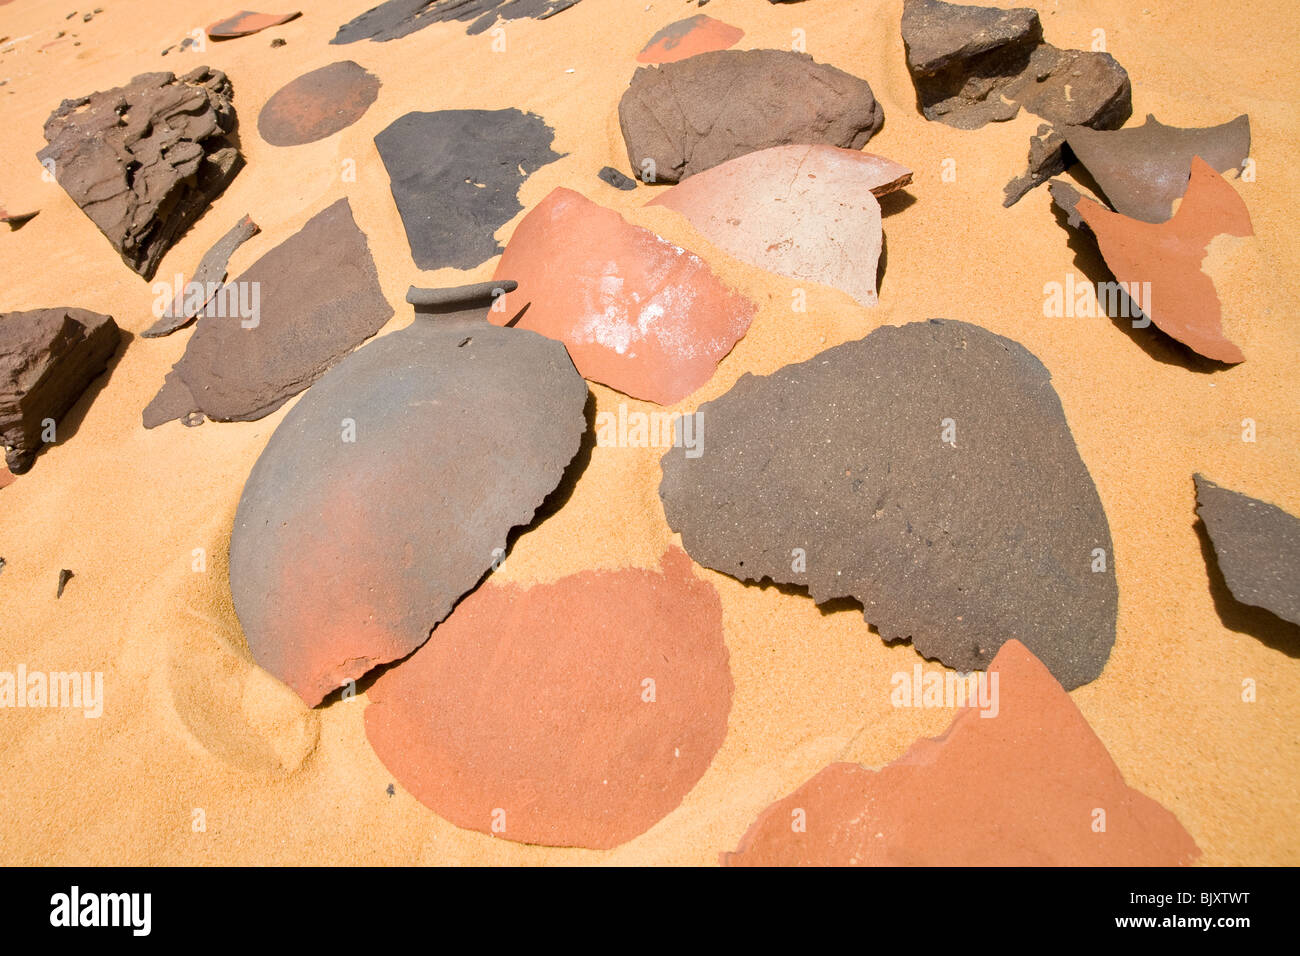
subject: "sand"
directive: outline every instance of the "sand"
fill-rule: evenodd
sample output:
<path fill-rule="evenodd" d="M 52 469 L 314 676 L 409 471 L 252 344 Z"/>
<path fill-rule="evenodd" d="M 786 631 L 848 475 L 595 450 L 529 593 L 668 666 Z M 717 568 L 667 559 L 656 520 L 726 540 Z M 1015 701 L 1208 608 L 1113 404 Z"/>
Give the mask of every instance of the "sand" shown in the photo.
<path fill-rule="evenodd" d="M 913 186 L 884 200 L 887 259 L 878 306 L 868 310 L 833 288 L 807 286 L 807 313 L 791 311 L 793 282 L 729 259 L 667 208 L 642 208 L 649 191 L 619 192 L 595 179 L 603 164 L 629 171 L 615 111 L 638 52 L 656 30 L 698 9 L 682 0 L 587 0 L 549 20 L 507 23 L 505 53 L 452 22 L 385 44 L 326 45 L 366 1 L 321 0 L 297 21 L 196 53 L 158 54 L 194 29 L 234 13 L 234 4 L 106 0 L 91 23 L 63 19 L 72 5 L 20 0 L 0 8 L 0 36 L 28 37 L 0 54 L 0 201 L 42 213 L 19 231 L 0 230 L 0 311 L 69 304 L 109 313 L 132 334 L 151 325 L 153 294 L 35 161 L 44 120 L 61 99 L 124 83 L 137 73 L 212 65 L 232 77 L 247 168 L 162 262 L 160 280 L 185 272 L 246 212 L 263 228 L 232 257 L 234 276 L 335 199 L 348 195 L 396 314 L 386 331 L 409 323 L 405 288 L 488 280 L 495 266 L 422 273 L 415 268 L 372 136 L 407 110 L 519 107 L 545 116 L 565 157 L 528 178 L 520 193 L 527 210 L 557 186 L 569 186 L 700 254 L 721 277 L 761 305 L 751 329 L 705 387 L 674 408 L 687 411 L 727 390 L 743 372 L 765 373 L 880 327 L 938 315 L 973 322 L 1020 341 L 1046 363 L 1111 522 L 1120 594 L 1117 644 L 1102 677 L 1071 694 L 1131 784 L 1168 808 L 1191 833 L 1209 865 L 1300 863 L 1300 645 L 1294 632 L 1240 613 L 1220 618 L 1195 521 L 1192 472 L 1300 514 L 1296 237 L 1288 232 L 1300 33 L 1290 0 L 1039 2 L 1048 41 L 1087 49 L 1097 28 L 1133 79 L 1135 123 L 1150 111 L 1171 126 L 1213 125 L 1250 112 L 1258 180 L 1234 183 L 1249 207 L 1257 237 L 1212 245 L 1227 333 L 1248 355 L 1243 366 L 1210 374 L 1190 369 L 1153 336 L 1105 318 L 1044 318 L 1043 285 L 1081 272 L 1044 188 L 1004 211 L 1001 186 L 1022 169 L 1035 116 L 961 133 L 918 114 L 898 29 L 902 0 L 814 0 L 792 5 L 713 0 L 706 12 L 746 31 L 737 48 L 787 47 L 800 29 L 813 56 L 869 80 L 887 117 L 869 148 L 915 170 Z M 886 647 L 851 609 L 822 613 L 810 600 L 694 568 L 718 589 L 736 691 L 726 739 L 710 768 L 678 809 L 631 843 L 603 852 L 530 847 L 455 828 L 396 787 L 363 733 L 364 694 L 314 711 L 252 663 L 231 606 L 225 551 L 243 481 L 285 410 L 257 422 L 143 430 L 139 415 L 186 344 L 186 331 L 161 340 L 133 339 L 28 473 L 0 492 L 0 669 L 103 671 L 105 703 L 97 720 L 72 709 L 0 710 L 0 862 L 7 864 L 335 863 L 717 864 L 763 809 L 835 760 L 881 766 L 950 723 L 951 711 L 892 708 L 890 676 L 920 660 L 909 646 Z M 595 568 L 654 567 L 673 541 L 657 495 L 660 449 L 597 447 L 565 507 L 516 540 L 502 579 L 528 585 Z M 255 134 L 259 107 L 288 80 L 339 59 L 353 59 L 384 81 L 377 101 L 355 126 L 315 144 L 277 149 Z M 651 409 L 600 385 L 591 385 L 599 411 Z M 54 599 L 60 567 L 76 572 L 61 600 Z M 1243 418 L 1256 422 L 1257 441 L 1241 441 Z M 1257 701 L 1241 700 L 1246 679 L 1255 681 Z M 956 181 L 944 181 L 945 158 L 955 160 Z"/>

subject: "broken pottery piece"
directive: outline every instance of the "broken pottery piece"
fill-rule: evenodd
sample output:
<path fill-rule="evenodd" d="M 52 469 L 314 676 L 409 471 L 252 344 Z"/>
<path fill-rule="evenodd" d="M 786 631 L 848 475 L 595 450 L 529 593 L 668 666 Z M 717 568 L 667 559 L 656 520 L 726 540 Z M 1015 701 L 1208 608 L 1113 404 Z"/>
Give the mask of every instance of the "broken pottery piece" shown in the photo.
<path fill-rule="evenodd" d="M 705 454 L 687 458 L 678 447 L 663 455 L 660 493 L 668 522 L 695 561 L 741 580 L 804 586 L 818 604 L 850 596 L 863 604 L 865 617 L 888 643 L 910 639 L 919 654 L 962 671 L 983 669 L 1008 637 L 1019 637 L 1071 690 L 1098 677 L 1116 636 L 1117 591 L 1110 531 L 1097 491 L 1076 448 L 1048 370 L 1021 345 L 969 323 L 934 318 L 897 327 L 888 326 L 763 377 L 745 374 L 728 392 L 697 410 L 708 435 Z"/>
<path fill-rule="evenodd" d="M 943 737 L 917 740 L 902 757 L 877 771 L 854 763 L 833 763 L 788 796 L 766 808 L 746 833 L 736 852 L 722 855 L 724 866 L 1172 866 L 1189 864 L 1201 854 L 1192 837 L 1170 811 L 1129 785 L 1105 747 L 1063 688 L 1022 643 L 1012 638 L 1004 644 L 987 671 L 964 680 L 966 687 L 983 684 L 989 706 L 962 706 Z"/>
<path fill-rule="evenodd" d="M 62 598 L 66 585 L 74 576 L 73 572 L 68 569 L 61 569 L 59 573 L 56 594 L 56 599 Z"/>
<path fill-rule="evenodd" d="M 625 191 L 630 191 L 635 189 L 637 185 L 636 181 L 610 166 L 604 166 L 597 174 L 599 179 L 616 188 Z"/>
<path fill-rule="evenodd" d="M 45 441 L 47 419 L 58 422 L 104 370 L 119 345 L 120 331 L 112 317 L 77 308 L 51 308 L 0 315 L 0 445 L 4 446 L 8 469 L 15 475 L 27 472 Z"/>
<path fill-rule="evenodd" d="M 417 267 L 426 270 L 448 267 L 471 269 L 502 251 L 495 238 L 495 231 L 522 210 L 517 189 L 527 176 L 562 156 L 552 150 L 553 131 L 540 116 L 513 109 L 495 110 L 456 110 L 405 113 L 374 138 L 391 180 L 391 188 Z"/>
<path fill-rule="evenodd" d="M 48 144 L 37 156 L 67 193 L 101 230 L 129 267 L 146 279 L 151 279 L 164 252 L 194 223 L 237 173 L 243 161 L 239 151 L 226 137 L 236 126 L 232 87 L 224 73 L 201 66 L 180 78 L 165 72 L 138 75 L 128 85 L 62 102 L 45 123 L 44 134 Z"/>
<path fill-rule="evenodd" d="M 1003 207 L 1011 207 L 1030 191 L 1055 176 L 1065 171 L 1069 162 L 1065 152 L 1065 136 L 1050 124 L 1040 124 L 1036 133 L 1030 140 L 1026 171 L 1008 182 L 1004 187 Z"/>
<path fill-rule="evenodd" d="M 1054 181 L 1049 188 L 1055 205 L 1066 213 L 1070 226 L 1086 225 L 1095 237 L 1106 264 L 1118 281 L 1127 288 L 1144 290 L 1137 297 L 1143 313 L 1164 332 L 1204 356 L 1230 365 L 1246 360 L 1240 348 L 1224 335 L 1221 322 L 1221 306 L 1212 279 L 1200 269 L 1211 241 L 1216 235 L 1249 236 L 1254 233 L 1246 206 L 1233 187 L 1199 157 L 1193 157 L 1187 190 L 1176 214 L 1167 223 L 1151 224 L 1113 212 L 1094 200 L 1084 197 L 1063 181 Z"/>
<path fill-rule="evenodd" d="M 246 215 L 205 253 L 189 282 L 178 288 L 176 296 L 155 323 L 141 333 L 143 337 L 155 338 L 167 335 L 189 324 L 217 294 L 226 276 L 229 258 L 238 247 L 261 230 L 248 214 Z"/>
<path fill-rule="evenodd" d="M 265 141 L 276 146 L 295 146 L 317 141 L 345 129 L 361 118 L 378 97 L 380 80 L 353 61 L 346 60 L 327 65 L 300 76 L 280 89 L 267 101 L 258 117 L 258 131 Z"/>
<path fill-rule="evenodd" d="M 808 54 L 777 50 L 725 50 L 698 54 L 678 62 L 638 68 L 619 103 L 619 119 L 633 171 L 644 181 L 672 183 L 747 153 L 778 145 L 817 143 L 860 150 L 883 124 L 883 110 L 865 81 L 828 65 L 816 63 Z"/>
<path fill-rule="evenodd" d="M 718 364 L 747 331 L 756 309 L 751 301 L 725 286 L 699 257 L 566 188 L 556 188 L 519 223 L 498 266 L 497 276 L 510 276 L 520 283 L 514 301 L 528 306 L 516 325 L 564 342 L 581 375 L 632 396 L 665 405 L 679 401 L 707 382 Z M 509 314 L 497 313 L 488 318 L 499 325 L 511 320 Z"/>
<path fill-rule="evenodd" d="M 1284 620 L 1300 626 L 1300 519 L 1274 505 L 1222 487 L 1196 473 L 1194 477 L 1197 501 L 1197 513 L 1206 526 L 1220 570 L 1233 597 L 1241 603 L 1264 608 Z"/>
<path fill-rule="evenodd" d="M 390 0 L 367 11 L 340 27 L 330 44 L 344 44 L 366 40 L 384 42 L 403 37 L 435 23 L 451 21 L 472 21 L 466 32 L 470 35 L 480 34 L 491 28 L 499 19 L 510 20 L 525 18 L 546 19 L 577 4 L 580 0 Z"/>
<path fill-rule="evenodd" d="M 529 588 L 488 583 L 466 597 L 413 656 L 382 675 L 369 690 L 365 721 L 368 741 L 397 780 L 428 808 L 456 825 L 522 843 L 608 849 L 634 839 L 676 808 L 708 768 L 725 737 L 733 687 L 723 635 L 721 602 L 711 585 L 694 577 L 689 558 L 676 547 L 663 556 L 661 570 L 588 571 Z"/>
<path fill-rule="evenodd" d="M 1197 156 L 1220 174 L 1233 169 L 1240 170 L 1250 151 L 1250 118 L 1243 114 L 1230 122 L 1210 128 L 1181 128 L 1165 126 L 1149 114 L 1143 126 L 1103 131 L 1080 127 L 1066 127 L 1065 136 L 1073 154 L 1087 169 L 1114 210 L 1122 215 L 1150 223 L 1164 223 L 1170 218 L 1175 200 L 1183 196 L 1187 189 L 1193 157 Z"/>
<path fill-rule="evenodd" d="M 380 664 L 402 658 L 421 645 L 438 622 L 504 555 L 510 529 L 529 523 L 578 451 L 586 425 L 587 388 L 560 344 L 530 332 L 494 326 L 482 320 L 500 283 L 485 283 L 463 289 L 459 301 L 359 349 L 321 377 L 276 429 L 244 486 L 231 539 L 229 576 L 235 608 L 255 660 L 311 705 Z"/>
<path fill-rule="evenodd" d="M 301 12 L 293 12 L 286 14 L 268 14 L 249 11 L 241 11 L 226 19 L 215 23 L 207 27 L 206 33 L 209 39 L 218 41 L 248 36 L 269 28 L 289 22 L 301 16 Z"/>
<path fill-rule="evenodd" d="M 744 35 L 744 30 L 702 14 L 697 15 L 672 23 L 655 33 L 636 57 L 637 62 L 649 64 L 675 62 L 700 53 L 728 49 L 736 44 Z"/>
<path fill-rule="evenodd" d="M 144 427 L 148 429 L 197 411 L 216 421 L 248 421 L 266 416 L 313 383 L 328 368 L 378 331 L 394 313 L 383 295 L 366 238 L 354 222 L 348 200 L 342 198 L 309 220 L 300 231 L 264 255 L 236 279 L 222 287 L 195 329 L 180 360 L 167 375 L 163 387 L 143 413 Z"/>
<path fill-rule="evenodd" d="M 865 306 L 875 306 L 877 267 L 882 245 L 881 212 L 877 197 L 911 183 L 911 170 L 883 157 L 822 145 L 789 145 L 752 152 L 695 175 L 660 194 L 648 204 L 667 206 L 683 214 L 706 239 L 743 261 L 783 276 L 825 284 L 844 290 Z"/>
<path fill-rule="evenodd" d="M 0 205 L 0 221 L 8 225 L 11 230 L 16 230 L 39 214 L 39 210 L 26 213 L 11 213 Z"/>

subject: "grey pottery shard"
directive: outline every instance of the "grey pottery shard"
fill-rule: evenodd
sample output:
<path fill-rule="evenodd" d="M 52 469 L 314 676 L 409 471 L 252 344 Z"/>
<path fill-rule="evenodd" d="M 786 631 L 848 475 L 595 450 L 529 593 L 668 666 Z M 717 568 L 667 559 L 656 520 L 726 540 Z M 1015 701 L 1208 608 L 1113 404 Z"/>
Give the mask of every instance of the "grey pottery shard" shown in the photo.
<path fill-rule="evenodd" d="M 154 338 L 165 336 L 189 324 L 217 294 L 226 277 L 229 259 L 237 248 L 261 230 L 248 214 L 246 215 L 205 253 L 189 282 L 179 289 L 173 300 L 154 324 L 140 334 L 144 337 Z"/>
<path fill-rule="evenodd" d="M 1292 623 L 1300 625 L 1300 519 L 1274 505 L 1222 487 L 1196 473 L 1194 477 L 1197 501 L 1196 511 L 1206 526 L 1220 570 L 1233 597 L 1244 604 L 1261 607 Z"/>
<path fill-rule="evenodd" d="M 540 116 L 515 109 L 493 110 L 459 110 L 405 113 L 374 138 L 391 180 L 391 190 L 405 229 L 415 263 L 425 271 L 445 267 L 471 269 L 502 251 L 494 232 L 522 210 L 517 189 L 527 176 L 562 156 L 552 150 L 553 131 Z"/>
<path fill-rule="evenodd" d="M 695 561 L 740 579 L 806 586 L 817 603 L 853 596 L 886 641 L 911 640 L 919 653 L 962 671 L 985 669 L 1004 642 L 1014 637 L 1030 648 L 1068 690 L 1099 676 L 1115 638 L 1117 591 L 1109 526 L 1096 489 L 1078 453 L 1046 367 L 1018 343 L 961 321 L 932 320 L 885 328 L 764 377 L 743 376 L 729 392 L 699 408 L 708 436 L 703 452 L 692 459 L 675 447 L 663 457 L 660 493 L 668 520 Z"/>
<path fill-rule="evenodd" d="M 127 265 L 146 279 L 151 279 L 164 252 L 195 222 L 238 172 L 243 158 L 226 137 L 236 126 L 232 87 L 224 73 L 201 66 L 179 78 L 165 71 L 138 76 L 125 86 L 65 101 L 52 113 L 43 130 L 48 144 L 37 156 L 68 194 L 105 235 Z"/>
<path fill-rule="evenodd" d="M 410 326 L 359 349 L 322 377 L 275 431 L 245 484 L 232 532 L 229 575 L 235 607 L 255 660 L 312 705 L 377 665 L 406 656 L 425 642 L 431 630 L 504 554 L 510 529 L 529 523 L 577 453 L 586 425 L 587 388 L 561 343 L 526 330 L 497 327 L 483 320 L 500 282 L 467 287 L 454 298 L 416 295 L 430 305 Z"/>
<path fill-rule="evenodd" d="M 146 429 L 198 412 L 218 421 L 247 421 L 263 417 L 312 384 L 326 369 L 379 330 L 394 313 L 383 294 L 365 236 L 355 224 L 348 201 L 342 198 L 308 221 L 301 230 L 259 259 L 238 278 L 222 286 L 205 310 L 181 357 L 142 416 Z"/>
<path fill-rule="evenodd" d="M 435 23 L 451 21 L 471 22 L 467 31 L 471 36 L 486 31 L 500 19 L 511 20 L 525 18 L 546 19 L 577 4 L 581 0 L 390 0 L 367 11 L 340 27 L 330 44 L 346 44 L 368 39 L 383 42 L 403 37 Z"/>
<path fill-rule="evenodd" d="M 814 62 L 807 54 L 776 50 L 723 50 L 697 54 L 680 61 L 637 69 L 619 104 L 619 119 L 633 171 L 644 181 L 672 183 L 750 152 L 787 144 L 822 144 L 860 150 L 883 125 L 883 111 L 867 82 L 834 67 Z"/>

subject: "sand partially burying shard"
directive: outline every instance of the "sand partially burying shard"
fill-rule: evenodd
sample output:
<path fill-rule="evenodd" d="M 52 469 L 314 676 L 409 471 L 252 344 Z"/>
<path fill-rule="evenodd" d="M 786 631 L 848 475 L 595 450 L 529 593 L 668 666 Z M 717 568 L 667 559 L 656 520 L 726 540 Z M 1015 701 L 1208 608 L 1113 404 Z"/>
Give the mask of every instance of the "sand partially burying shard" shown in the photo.
<path fill-rule="evenodd" d="M 768 807 L 746 833 L 736 852 L 722 855 L 724 864 L 735 866 L 827 865 L 914 866 L 1171 866 L 1191 863 L 1201 852 L 1172 812 L 1130 786 L 1077 707 L 1049 672 L 1018 640 L 1005 643 L 987 672 L 976 677 L 985 682 L 990 707 L 963 706 L 944 736 L 917 741 L 901 758 L 878 771 L 852 763 L 833 763 L 787 797 Z"/>
<path fill-rule="evenodd" d="M 694 576 L 686 554 L 671 548 L 657 570 L 587 571 L 532 588 L 487 584 L 467 597 L 414 656 L 382 674 L 369 691 L 365 722 L 368 737 L 377 754 L 402 785 L 427 806 L 456 825 L 524 843 L 607 849 L 640 835 L 677 807 L 709 766 L 725 735 L 733 688 L 723 636 L 721 603 L 712 586 Z"/>

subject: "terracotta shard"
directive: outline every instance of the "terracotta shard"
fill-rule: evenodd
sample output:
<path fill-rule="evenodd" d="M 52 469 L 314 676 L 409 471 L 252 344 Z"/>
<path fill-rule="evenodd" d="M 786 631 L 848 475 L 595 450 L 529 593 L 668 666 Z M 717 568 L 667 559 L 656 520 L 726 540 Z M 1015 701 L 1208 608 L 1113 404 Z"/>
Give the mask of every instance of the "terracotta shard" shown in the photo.
<path fill-rule="evenodd" d="M 712 586 L 693 577 L 690 559 L 674 548 L 664 556 L 661 571 L 586 572 L 530 588 L 486 585 L 464 599 L 428 642 L 407 661 L 382 675 L 369 690 L 365 722 L 370 744 L 395 777 L 426 806 L 458 826 L 523 843 L 609 849 L 640 835 L 677 807 L 707 769 L 724 738 L 733 689 L 722 628 L 721 604 Z"/>
<path fill-rule="evenodd" d="M 238 149 L 226 138 L 236 125 L 232 86 L 224 73 L 202 66 L 178 79 L 172 72 L 139 75 L 126 86 L 64 101 L 45 123 L 44 135 L 49 144 L 37 156 L 69 195 L 105 235 L 129 267 L 146 279 L 151 279 L 163 254 L 200 216 L 237 173 L 243 161 Z"/>
<path fill-rule="evenodd" d="M 1090 682 L 1102 672 L 1115 636 L 1117 593 L 1109 525 L 1089 472 L 1079 456 L 1047 369 L 1021 345 L 964 322 L 932 320 L 885 328 L 764 377 L 745 375 L 724 395 L 699 407 L 706 440 L 701 454 L 673 448 L 663 457 L 660 493 L 669 523 L 695 561 L 743 580 L 803 585 L 818 604 L 850 596 L 863 603 L 865 617 L 889 643 L 910 639 L 920 654 L 962 671 L 983 669 L 1009 636 L 1020 636 L 1068 689 Z"/>
<path fill-rule="evenodd" d="M 499 19 L 510 20 L 525 18 L 546 19 L 577 4 L 580 0 L 391 0 L 367 11 L 340 27 L 331 44 L 344 44 L 366 40 L 384 42 L 403 37 L 435 23 L 451 21 L 470 22 L 467 32 L 471 35 L 479 34 L 491 28 Z"/>
<path fill-rule="evenodd" d="M 789 796 L 766 809 L 742 839 L 737 852 L 722 855 L 725 866 L 1184 866 L 1201 855 L 1193 839 L 1170 811 L 1126 783 L 1118 767 L 1068 695 L 1048 671 L 1017 639 L 1004 643 L 984 679 L 992 707 L 963 706 L 943 737 L 918 740 L 901 758 L 878 771 L 850 763 L 831 764 Z M 791 820 L 804 820 L 806 829 L 797 832 Z M 1103 810 L 1105 828 L 1095 826 Z"/>
<path fill-rule="evenodd" d="M 702 14 L 693 16 L 670 24 L 654 34 L 636 58 L 637 62 L 650 64 L 675 62 L 700 53 L 728 49 L 735 45 L 744 35 L 744 30 Z"/>
<path fill-rule="evenodd" d="M 783 276 L 826 284 L 845 290 L 863 305 L 875 306 L 877 267 L 882 245 L 881 212 L 876 197 L 911 183 L 911 170 L 883 157 L 821 145 L 789 145 L 752 152 L 700 173 L 660 194 L 650 204 L 663 204 L 683 214 L 706 239 L 743 261 Z"/>
<path fill-rule="evenodd" d="M 246 214 L 241 220 L 204 254 L 192 278 L 180 289 L 167 310 L 152 326 L 141 333 L 143 337 L 159 337 L 167 335 L 191 323 L 217 295 L 226 276 L 229 258 L 239 246 L 261 230 Z"/>
<path fill-rule="evenodd" d="M 698 256 L 624 220 L 618 213 L 600 206 L 569 189 L 556 188 L 518 224 L 497 269 L 497 276 L 511 276 L 520 283 L 514 301 L 528 305 L 516 326 L 563 341 L 582 375 L 633 397 L 667 405 L 675 403 L 702 386 L 748 328 L 756 310 L 752 302 L 726 287 Z M 488 318 L 499 325 L 510 320 L 510 316 L 498 312 Z"/>
<path fill-rule="evenodd" d="M 726 51 L 700 53 L 678 62 L 639 68 L 619 103 L 620 124 L 633 170 L 646 182 L 675 182 L 750 152 L 778 145 L 818 143 L 860 150 L 883 124 L 883 110 L 865 81 L 828 65 L 815 63 L 807 54 L 776 50 Z"/>
<path fill-rule="evenodd" d="M 256 661 L 314 706 L 338 686 L 418 648 L 454 605 L 504 554 L 510 529 L 529 523 L 580 447 L 588 390 L 560 344 L 528 331 L 498 328 L 482 320 L 492 302 L 489 285 L 470 287 L 458 307 L 446 307 L 356 351 L 322 377 L 277 427 L 244 487 L 232 532 L 229 575 L 235 608 Z"/>
<path fill-rule="evenodd" d="M 1163 223 L 1171 217 L 1174 201 L 1182 196 L 1187 189 L 1193 157 L 1197 156 L 1221 174 L 1233 169 L 1240 170 L 1250 151 L 1250 118 L 1244 114 L 1229 122 L 1216 127 L 1187 129 L 1165 126 L 1149 115 L 1141 127 L 1103 131 L 1071 126 L 1064 132 L 1073 154 L 1088 170 L 1115 211 L 1129 217 L 1150 223 Z"/>
<path fill-rule="evenodd" d="M 16 230 L 39 214 L 39 210 L 26 213 L 12 213 L 0 206 L 0 221 L 10 226 L 11 230 Z"/>
<path fill-rule="evenodd" d="M 527 176 L 562 156 L 551 149 L 553 132 L 540 116 L 511 109 L 493 111 L 461 110 L 405 114 L 374 138 L 390 177 L 391 188 L 417 267 L 427 270 L 448 267 L 471 269 L 502 251 L 495 238 L 495 231 L 522 210 L 517 189 Z"/>
<path fill-rule="evenodd" d="M 146 429 L 197 411 L 216 421 L 248 421 L 263 417 L 309 386 L 349 351 L 377 332 L 394 313 L 384 297 L 364 234 L 356 227 L 348 201 L 342 198 L 308 221 L 300 231 L 263 256 L 238 278 L 224 286 L 189 340 L 186 350 L 143 415 Z"/>
<path fill-rule="evenodd" d="M 1232 365 L 1246 360 L 1242 350 L 1224 335 L 1221 322 L 1221 307 L 1212 279 L 1200 269 L 1211 240 L 1218 235 L 1249 236 L 1254 233 L 1245 204 L 1230 184 L 1198 157 L 1194 157 L 1187 189 L 1177 213 L 1165 223 L 1153 224 L 1123 216 L 1084 196 L 1063 182 L 1054 181 L 1050 188 L 1054 203 L 1065 212 L 1072 227 L 1085 224 L 1094 235 L 1107 265 L 1145 315 L 1161 330 L 1203 356 Z"/>
<path fill-rule="evenodd" d="M 104 370 L 119 344 L 121 332 L 111 317 L 76 308 L 53 308 L 0 315 L 0 445 L 4 445 L 7 468 L 15 475 L 28 471 L 44 441 L 46 419 L 60 420 Z"/>
<path fill-rule="evenodd" d="M 331 64 L 300 76 L 283 87 L 268 100 L 258 117 L 258 130 L 264 140 L 275 146 L 294 146 L 314 142 L 334 134 L 350 126 L 361 118 L 378 97 L 380 80 L 353 61 L 347 60 Z"/>
<path fill-rule="evenodd" d="M 1205 524 L 1225 581 L 1234 598 L 1242 603 L 1263 608 L 1292 623 L 1300 625 L 1300 519 L 1274 505 L 1222 487 L 1198 474 L 1194 476 L 1197 501 L 1197 513 Z"/>
<path fill-rule="evenodd" d="M 212 24 L 206 30 L 208 38 L 217 41 L 248 36 L 269 28 L 289 22 L 301 16 L 301 12 L 293 12 L 285 14 L 268 14 L 249 11 L 241 11 L 226 19 Z"/>

